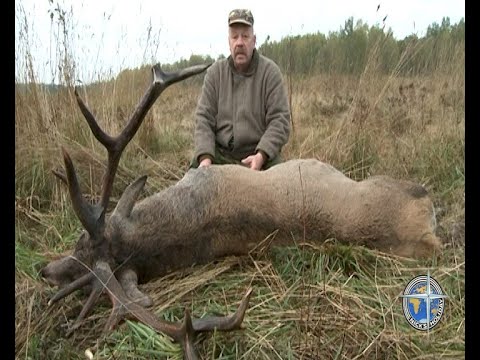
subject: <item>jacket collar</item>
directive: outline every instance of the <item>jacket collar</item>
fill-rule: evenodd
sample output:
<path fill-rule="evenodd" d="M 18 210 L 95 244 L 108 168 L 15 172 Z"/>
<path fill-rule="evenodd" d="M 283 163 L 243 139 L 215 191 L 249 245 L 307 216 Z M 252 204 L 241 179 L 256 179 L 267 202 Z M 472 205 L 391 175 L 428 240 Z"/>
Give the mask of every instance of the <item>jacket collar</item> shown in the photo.
<path fill-rule="evenodd" d="M 258 66 L 259 58 L 259 54 L 256 48 L 255 50 L 254 48 L 251 61 L 248 68 L 246 72 L 239 72 L 235 67 L 233 59 L 231 55 L 228 58 L 228 63 L 233 73 L 238 74 L 245 76 L 250 76 L 254 74 L 255 73 Z"/>

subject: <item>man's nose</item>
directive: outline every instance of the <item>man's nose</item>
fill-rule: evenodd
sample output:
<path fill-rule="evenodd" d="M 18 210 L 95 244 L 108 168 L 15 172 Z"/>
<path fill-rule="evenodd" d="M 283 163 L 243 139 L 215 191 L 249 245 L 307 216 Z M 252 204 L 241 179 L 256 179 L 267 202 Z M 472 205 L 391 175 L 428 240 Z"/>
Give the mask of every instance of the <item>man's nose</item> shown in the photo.
<path fill-rule="evenodd" d="M 242 38 L 238 38 L 236 41 L 236 45 L 237 47 L 239 46 L 243 47 L 244 46 L 244 42 Z"/>

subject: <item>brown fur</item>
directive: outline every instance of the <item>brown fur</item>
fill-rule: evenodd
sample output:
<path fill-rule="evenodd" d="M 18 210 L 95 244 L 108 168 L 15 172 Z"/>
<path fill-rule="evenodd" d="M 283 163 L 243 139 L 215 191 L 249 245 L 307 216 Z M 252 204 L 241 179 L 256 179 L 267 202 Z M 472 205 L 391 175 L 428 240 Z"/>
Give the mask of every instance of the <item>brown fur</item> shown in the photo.
<path fill-rule="evenodd" d="M 357 183 L 329 165 L 312 159 L 308 160 L 292 160 L 260 172 L 236 165 L 215 166 L 189 170 L 180 182 L 133 205 L 143 185 L 137 187 L 137 194 L 124 201 L 131 203 L 127 210 L 115 210 L 107 223 L 106 238 L 109 242 L 110 251 L 119 267 L 117 275 L 128 270 L 137 274 L 139 282 L 145 282 L 172 270 L 210 261 L 223 256 L 246 254 L 270 234 L 278 230 L 272 245 L 290 244 L 294 241 L 308 241 L 320 243 L 328 238 L 335 238 L 341 242 L 361 245 L 402 256 L 413 257 L 433 256 L 440 248 L 440 242 L 435 235 L 435 218 L 433 205 L 424 188 L 414 183 L 395 180 L 386 176 L 376 176 Z M 66 284 L 66 276 L 71 281 L 72 271 L 79 271 L 78 263 L 72 268 L 67 265 L 76 259 L 50 262 L 41 274 L 54 285 Z M 84 263 L 90 265 L 88 240 L 80 240 L 73 255 Z"/>

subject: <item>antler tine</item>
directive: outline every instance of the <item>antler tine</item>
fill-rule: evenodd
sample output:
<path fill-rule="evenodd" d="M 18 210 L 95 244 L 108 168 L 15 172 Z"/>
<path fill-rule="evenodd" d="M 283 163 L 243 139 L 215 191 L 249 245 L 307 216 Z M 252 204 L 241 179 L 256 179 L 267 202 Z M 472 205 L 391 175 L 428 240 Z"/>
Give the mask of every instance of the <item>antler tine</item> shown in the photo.
<path fill-rule="evenodd" d="M 185 308 L 184 316 L 184 320 L 181 328 L 181 332 L 183 336 L 180 342 L 183 348 L 184 354 L 184 358 L 188 360 L 197 360 L 198 356 L 194 346 L 193 342 L 196 336 L 192 323 L 192 321 L 189 310 Z"/>
<path fill-rule="evenodd" d="M 64 160 L 67 177 L 67 181 L 70 195 L 72 202 L 73 208 L 80 221 L 84 227 L 92 237 L 96 238 L 96 236 L 101 229 L 99 229 L 98 223 L 101 218 L 103 213 L 103 209 L 89 204 L 83 197 L 80 188 L 73 163 L 67 151 L 62 146 L 62 151 Z"/>
<path fill-rule="evenodd" d="M 82 99 L 79 95 L 76 86 L 74 92 L 78 104 L 82 113 L 84 116 L 93 134 L 100 143 L 101 143 L 108 149 L 113 147 L 115 143 L 115 139 L 103 131 L 98 124 L 95 118 Z"/>
<path fill-rule="evenodd" d="M 238 329 L 240 328 L 243 321 L 244 317 L 251 295 L 253 291 L 253 288 L 249 288 L 243 297 L 241 302 L 235 313 L 229 316 L 221 316 L 209 317 L 198 319 L 193 320 L 193 327 L 196 333 L 197 332 L 211 331 L 215 329 L 222 331 L 228 331 Z"/>
<path fill-rule="evenodd" d="M 103 288 L 101 283 L 97 280 L 94 280 L 92 291 L 90 293 L 88 298 L 73 325 L 69 328 L 67 332 L 67 336 L 71 334 L 75 330 L 81 326 L 83 321 L 91 311 L 103 292 Z"/>
<path fill-rule="evenodd" d="M 159 82 L 165 84 L 165 88 L 172 84 L 183 80 L 194 75 L 202 72 L 212 65 L 212 64 L 201 65 L 197 65 L 184 69 L 178 71 L 173 73 L 165 73 L 160 69 L 160 64 L 156 64 L 153 68 L 154 76 L 154 82 Z"/>
<path fill-rule="evenodd" d="M 152 69 L 152 83 L 137 106 L 134 112 L 130 118 L 127 125 L 122 132 L 116 139 L 119 143 L 117 148 L 123 149 L 134 136 L 142 122 L 146 114 L 159 96 L 168 86 L 205 71 L 212 64 L 204 65 L 198 65 L 183 69 L 177 72 L 170 73 L 166 73 L 161 70 L 160 64 L 155 64 Z"/>
<path fill-rule="evenodd" d="M 59 300 L 67 296 L 76 290 L 81 288 L 92 281 L 94 277 L 93 273 L 89 272 L 73 282 L 59 290 L 48 302 L 48 306 L 50 306 Z"/>

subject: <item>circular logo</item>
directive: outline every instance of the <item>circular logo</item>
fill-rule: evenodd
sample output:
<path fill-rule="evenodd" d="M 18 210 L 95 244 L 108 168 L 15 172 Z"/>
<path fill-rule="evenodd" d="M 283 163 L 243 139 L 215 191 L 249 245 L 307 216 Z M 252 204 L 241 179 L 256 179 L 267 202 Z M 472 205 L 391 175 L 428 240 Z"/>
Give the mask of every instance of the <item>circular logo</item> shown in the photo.
<path fill-rule="evenodd" d="M 418 330 L 427 331 L 436 326 L 443 315 L 446 295 L 444 295 L 439 283 L 428 274 L 415 277 L 407 285 L 402 296 L 403 311 L 406 319 L 411 326 Z"/>

